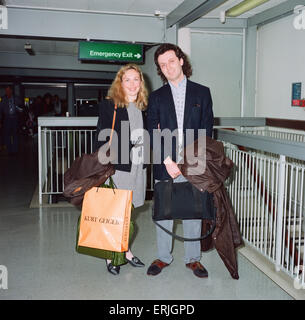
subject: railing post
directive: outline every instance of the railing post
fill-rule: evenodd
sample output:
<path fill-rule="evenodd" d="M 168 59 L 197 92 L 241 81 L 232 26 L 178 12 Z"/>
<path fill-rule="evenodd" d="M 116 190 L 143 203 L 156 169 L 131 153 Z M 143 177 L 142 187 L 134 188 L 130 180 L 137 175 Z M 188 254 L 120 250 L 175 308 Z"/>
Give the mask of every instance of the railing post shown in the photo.
<path fill-rule="evenodd" d="M 276 271 L 280 271 L 281 267 L 281 258 L 283 234 L 282 230 L 283 226 L 283 216 L 284 208 L 285 176 L 285 171 L 286 157 L 282 155 L 280 155 L 279 166 L 278 183 L 279 187 L 278 194 L 278 202 L 277 207 L 278 209 L 276 213 L 277 222 L 276 237 L 276 266 L 275 264 Z"/>
<path fill-rule="evenodd" d="M 41 140 L 41 127 L 39 124 L 38 129 L 38 164 L 39 170 L 38 174 L 39 178 L 39 187 L 38 185 L 39 191 L 39 205 L 43 204 L 42 203 L 42 176 L 41 178 L 42 172 L 42 157 Z"/>

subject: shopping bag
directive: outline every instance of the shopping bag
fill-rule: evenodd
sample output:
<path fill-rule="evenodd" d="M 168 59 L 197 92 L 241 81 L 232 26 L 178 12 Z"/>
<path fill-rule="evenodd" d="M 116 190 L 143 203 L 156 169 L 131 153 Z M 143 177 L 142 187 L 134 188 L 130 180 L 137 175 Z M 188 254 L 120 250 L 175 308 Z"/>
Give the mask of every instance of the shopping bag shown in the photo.
<path fill-rule="evenodd" d="M 75 249 L 77 253 L 92 256 L 98 258 L 111 260 L 113 265 L 116 266 L 122 265 L 127 263 L 128 262 L 125 257 L 125 252 L 117 252 L 99 249 L 80 246 L 78 245 L 79 233 L 80 221 L 81 215 L 79 215 L 77 223 L 76 245 Z M 134 233 L 134 224 L 132 220 L 130 220 L 129 239 L 129 245 L 131 240 Z"/>
<path fill-rule="evenodd" d="M 79 231 L 78 246 L 100 249 L 118 252 L 123 252 L 128 250 L 130 220 L 132 201 L 132 191 L 129 190 L 95 187 L 87 191 L 84 197 L 81 214 Z"/>

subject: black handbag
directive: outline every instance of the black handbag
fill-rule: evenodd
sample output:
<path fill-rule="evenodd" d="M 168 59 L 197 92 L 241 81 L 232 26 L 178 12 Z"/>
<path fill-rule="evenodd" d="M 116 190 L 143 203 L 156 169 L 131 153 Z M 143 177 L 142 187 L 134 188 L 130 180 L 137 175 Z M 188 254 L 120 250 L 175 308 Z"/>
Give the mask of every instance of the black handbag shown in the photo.
<path fill-rule="evenodd" d="M 200 191 L 189 182 L 173 183 L 172 179 L 169 180 L 157 182 L 154 187 L 154 205 L 152 218 L 155 224 L 157 224 L 163 230 L 179 240 L 188 241 L 196 241 L 204 239 L 210 235 L 214 230 L 216 226 L 216 210 L 213 203 L 213 194 L 209 194 L 207 191 L 203 192 Z M 207 219 L 213 221 L 213 224 L 208 233 L 198 238 L 186 238 L 178 236 L 160 225 L 157 221 L 164 220 L 173 220 L 178 219 L 184 220 L 191 219 Z"/>

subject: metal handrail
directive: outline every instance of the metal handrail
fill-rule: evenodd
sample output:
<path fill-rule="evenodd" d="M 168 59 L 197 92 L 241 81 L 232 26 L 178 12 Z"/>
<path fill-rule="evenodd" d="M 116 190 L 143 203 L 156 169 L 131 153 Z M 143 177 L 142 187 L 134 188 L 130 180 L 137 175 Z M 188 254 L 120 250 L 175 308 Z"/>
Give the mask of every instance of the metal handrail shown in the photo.
<path fill-rule="evenodd" d="M 219 140 L 246 147 L 260 150 L 286 156 L 291 157 L 296 159 L 305 160 L 305 143 L 301 142 L 290 141 L 266 136 L 254 135 L 246 133 L 240 132 L 219 128 L 214 129 L 214 137 Z"/>
<path fill-rule="evenodd" d="M 45 127 L 57 127 L 68 126 L 75 127 L 79 126 L 80 127 L 84 126 L 87 127 L 89 126 L 96 127 L 97 123 L 98 117 L 38 117 L 38 126 Z M 238 126 L 257 127 L 266 125 L 266 118 L 244 117 L 243 118 L 237 117 L 214 117 L 214 126 Z"/>

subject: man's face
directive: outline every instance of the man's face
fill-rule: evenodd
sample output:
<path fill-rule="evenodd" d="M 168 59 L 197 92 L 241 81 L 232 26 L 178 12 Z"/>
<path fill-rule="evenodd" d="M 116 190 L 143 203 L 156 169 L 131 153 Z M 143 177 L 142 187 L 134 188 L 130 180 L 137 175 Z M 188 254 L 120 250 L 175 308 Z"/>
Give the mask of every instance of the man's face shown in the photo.
<path fill-rule="evenodd" d="M 5 89 L 5 93 L 8 98 L 10 98 L 12 95 L 12 89 L 10 87 L 6 87 Z"/>
<path fill-rule="evenodd" d="M 182 58 L 178 60 L 178 58 L 173 50 L 168 50 L 170 51 L 167 51 L 163 54 L 159 55 L 158 59 L 158 63 L 161 70 L 166 79 L 172 82 L 174 82 L 182 80 L 183 76 L 184 76 L 182 68 L 184 62 Z"/>

